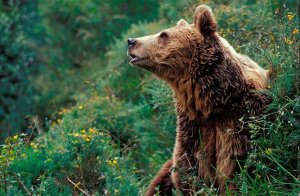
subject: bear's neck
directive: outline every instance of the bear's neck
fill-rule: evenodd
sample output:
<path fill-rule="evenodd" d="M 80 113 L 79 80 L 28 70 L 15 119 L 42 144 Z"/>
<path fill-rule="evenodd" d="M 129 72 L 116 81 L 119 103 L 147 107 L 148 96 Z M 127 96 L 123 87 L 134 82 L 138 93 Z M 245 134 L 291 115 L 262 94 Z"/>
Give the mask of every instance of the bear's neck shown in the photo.
<path fill-rule="evenodd" d="M 239 111 L 237 114 L 241 112 L 237 106 L 241 107 L 241 102 L 248 88 L 248 86 L 243 78 L 242 73 L 238 64 L 237 59 L 232 58 L 232 54 L 229 51 L 222 48 L 221 44 L 213 40 L 208 40 L 208 42 L 199 44 L 196 47 L 193 59 L 191 59 L 190 72 L 185 74 L 169 83 L 173 91 L 176 109 L 178 114 L 184 113 L 188 115 L 190 120 L 199 119 L 207 120 L 213 114 L 214 117 L 222 114 L 223 113 L 233 112 L 234 110 Z"/>

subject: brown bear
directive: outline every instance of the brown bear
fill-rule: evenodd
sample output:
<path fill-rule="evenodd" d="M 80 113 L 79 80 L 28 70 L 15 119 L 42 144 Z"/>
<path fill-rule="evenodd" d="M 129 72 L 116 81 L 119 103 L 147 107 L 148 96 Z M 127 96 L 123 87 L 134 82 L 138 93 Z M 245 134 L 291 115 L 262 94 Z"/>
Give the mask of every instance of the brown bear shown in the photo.
<path fill-rule="evenodd" d="M 163 80 L 172 88 L 177 115 L 177 133 L 173 156 L 162 168 L 151 183 L 146 195 L 153 195 L 157 192 L 161 195 L 172 195 L 172 188 L 184 195 L 192 195 L 199 190 L 199 184 L 210 186 L 214 185 L 222 195 L 227 189 L 234 191 L 235 187 L 230 181 L 235 171 L 239 168 L 237 160 L 245 156 L 249 148 L 249 120 L 258 115 L 270 101 L 269 97 L 260 91 L 266 88 L 268 77 L 268 71 L 262 68 L 247 56 L 237 53 L 227 41 L 217 33 L 217 24 L 209 6 L 201 5 L 196 8 L 192 25 L 181 19 L 176 26 L 162 31 L 157 34 L 144 37 L 128 39 L 128 54 L 132 59 L 130 63 L 147 70 L 156 75 L 159 79 Z"/>

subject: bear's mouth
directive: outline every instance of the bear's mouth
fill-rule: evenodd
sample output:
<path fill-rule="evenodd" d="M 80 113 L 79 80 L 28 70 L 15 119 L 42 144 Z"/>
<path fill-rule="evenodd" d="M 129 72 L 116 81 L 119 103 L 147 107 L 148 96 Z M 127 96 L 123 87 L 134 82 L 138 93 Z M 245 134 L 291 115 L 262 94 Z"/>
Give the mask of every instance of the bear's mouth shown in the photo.
<path fill-rule="evenodd" d="M 136 55 L 132 54 L 128 54 L 129 57 L 131 57 L 130 64 L 138 64 L 143 61 L 149 58 L 147 57 L 140 57 Z"/>

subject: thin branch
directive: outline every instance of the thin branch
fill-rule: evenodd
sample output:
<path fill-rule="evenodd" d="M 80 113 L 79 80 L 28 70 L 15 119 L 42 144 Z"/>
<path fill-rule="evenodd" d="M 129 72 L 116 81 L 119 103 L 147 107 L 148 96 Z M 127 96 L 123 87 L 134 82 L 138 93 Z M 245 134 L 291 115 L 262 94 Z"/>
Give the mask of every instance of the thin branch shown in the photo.
<path fill-rule="evenodd" d="M 18 181 L 27 194 L 31 196 L 33 194 L 29 192 L 29 191 L 20 178 L 17 174 L 13 172 L 12 174 L 14 175 L 14 176 Z"/>
<path fill-rule="evenodd" d="M 90 196 L 87 192 L 83 190 L 75 183 L 68 178 L 70 177 L 67 177 L 67 180 L 75 186 L 73 187 L 75 187 L 83 193 L 84 195 L 89 196 Z"/>

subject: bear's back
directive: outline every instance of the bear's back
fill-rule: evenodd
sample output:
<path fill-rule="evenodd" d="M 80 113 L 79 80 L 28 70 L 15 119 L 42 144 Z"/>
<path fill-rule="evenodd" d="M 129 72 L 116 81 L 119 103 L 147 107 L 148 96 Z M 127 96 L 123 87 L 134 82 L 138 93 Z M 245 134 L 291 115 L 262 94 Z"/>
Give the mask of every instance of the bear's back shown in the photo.
<path fill-rule="evenodd" d="M 231 45 L 225 39 L 220 36 L 219 35 L 219 39 L 223 48 L 225 52 L 225 54 L 230 55 L 230 58 L 234 59 L 241 70 L 244 78 L 256 88 L 254 89 L 261 90 L 266 89 L 269 72 L 269 70 L 267 70 L 261 67 L 250 58 L 248 56 L 241 54 L 237 53 Z"/>

